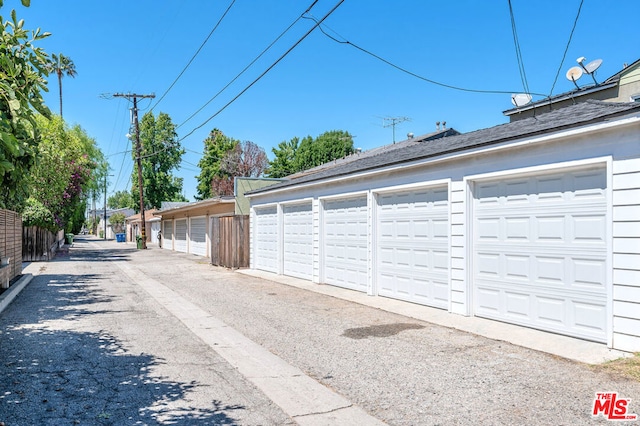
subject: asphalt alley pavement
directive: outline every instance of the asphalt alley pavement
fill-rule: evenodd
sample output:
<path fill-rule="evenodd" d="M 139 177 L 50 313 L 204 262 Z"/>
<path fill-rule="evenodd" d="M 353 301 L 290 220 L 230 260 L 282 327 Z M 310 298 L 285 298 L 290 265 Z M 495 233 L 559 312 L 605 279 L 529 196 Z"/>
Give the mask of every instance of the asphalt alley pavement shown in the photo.
<path fill-rule="evenodd" d="M 382 422 L 395 425 L 444 424 L 572 424 L 607 423 L 602 416 L 591 417 L 595 392 L 616 391 L 622 398 L 631 398 L 629 413 L 640 413 L 640 383 L 597 372 L 584 364 L 370 307 L 211 266 L 203 258 L 156 249 L 137 251 L 128 244 L 77 239 L 69 254 L 49 263 L 31 264 L 28 269 L 38 274 L 0 317 L 0 421 L 8 426 L 40 424 L 234 424 L 245 425 L 316 424 L 374 424 Z"/>

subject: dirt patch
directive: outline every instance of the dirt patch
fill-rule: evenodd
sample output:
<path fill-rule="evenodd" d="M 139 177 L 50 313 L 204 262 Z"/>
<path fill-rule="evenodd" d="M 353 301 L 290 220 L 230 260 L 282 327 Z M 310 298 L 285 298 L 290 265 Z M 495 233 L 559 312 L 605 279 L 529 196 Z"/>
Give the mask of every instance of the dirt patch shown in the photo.
<path fill-rule="evenodd" d="M 397 334 L 403 331 L 412 329 L 416 330 L 425 328 L 422 325 L 409 323 L 395 323 L 393 324 L 385 324 L 354 328 L 347 329 L 343 332 L 342 336 L 354 339 L 365 339 L 369 337 L 389 337 Z"/>
<path fill-rule="evenodd" d="M 632 357 L 626 358 L 622 358 L 591 367 L 596 371 L 607 372 L 620 376 L 639 382 L 640 382 L 640 351 Z"/>

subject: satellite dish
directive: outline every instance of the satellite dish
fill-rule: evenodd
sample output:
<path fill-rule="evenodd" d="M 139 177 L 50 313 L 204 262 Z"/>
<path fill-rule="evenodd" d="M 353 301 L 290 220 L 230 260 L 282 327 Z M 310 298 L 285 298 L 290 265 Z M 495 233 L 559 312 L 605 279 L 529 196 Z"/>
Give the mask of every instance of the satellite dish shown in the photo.
<path fill-rule="evenodd" d="M 522 93 L 518 94 L 512 94 L 511 99 L 512 104 L 517 107 L 521 107 L 526 105 L 531 102 L 532 98 L 533 97 L 529 94 L 525 93 Z"/>
<path fill-rule="evenodd" d="M 576 82 L 579 78 L 580 79 L 583 74 L 583 70 L 579 67 L 578 66 L 574 66 L 568 70 L 566 74 L 566 78 L 574 83 L 575 87 L 579 89 L 579 87 Z"/>
<path fill-rule="evenodd" d="M 603 61 L 602 59 L 597 59 L 590 62 L 585 66 L 584 67 L 587 73 L 589 74 L 593 74 L 601 65 Z"/>

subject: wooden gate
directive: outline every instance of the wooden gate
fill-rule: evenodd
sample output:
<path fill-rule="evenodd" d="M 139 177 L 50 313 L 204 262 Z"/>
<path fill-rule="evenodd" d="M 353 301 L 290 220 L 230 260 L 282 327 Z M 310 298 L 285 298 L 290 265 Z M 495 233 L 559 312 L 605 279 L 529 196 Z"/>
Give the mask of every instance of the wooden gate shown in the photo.
<path fill-rule="evenodd" d="M 0 209 L 0 258 L 5 259 L 10 258 L 8 265 L 0 265 L 0 283 L 6 284 L 7 281 L 12 279 L 22 273 L 22 219 L 20 214 L 8 210 Z"/>
<path fill-rule="evenodd" d="M 249 267 L 249 215 L 244 216 L 236 215 L 236 216 L 212 217 L 211 242 L 211 261 L 213 265 L 231 268 Z"/>
<path fill-rule="evenodd" d="M 31 226 L 22 228 L 22 261 L 28 262 L 35 261 L 48 261 L 54 258 L 58 248 L 64 243 L 64 233 L 61 229 L 58 233 L 54 233 L 45 229 L 34 226 Z"/>

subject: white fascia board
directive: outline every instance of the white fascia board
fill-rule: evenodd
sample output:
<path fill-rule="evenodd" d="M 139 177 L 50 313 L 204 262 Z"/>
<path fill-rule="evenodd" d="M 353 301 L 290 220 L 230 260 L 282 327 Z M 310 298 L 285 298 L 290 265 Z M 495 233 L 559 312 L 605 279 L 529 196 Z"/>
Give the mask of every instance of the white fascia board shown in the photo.
<path fill-rule="evenodd" d="M 640 124 L 640 113 L 636 112 L 631 116 L 613 121 L 606 121 L 596 124 L 592 124 L 540 136 L 525 137 L 517 142 L 509 141 L 486 147 L 478 147 L 463 151 L 445 154 L 435 157 L 408 162 L 347 175 L 333 177 L 328 179 L 308 182 L 254 194 L 250 197 L 258 197 L 296 190 L 348 180 L 368 177 L 395 171 L 400 169 L 404 170 L 442 162 L 457 160 L 480 154 L 496 152 L 530 145 L 554 142 L 560 139 L 582 135 L 586 133 L 598 133 L 615 128 Z"/>
<path fill-rule="evenodd" d="M 362 191 L 357 191 L 346 193 L 342 193 L 324 196 L 319 197 L 319 200 L 324 201 L 329 201 L 339 199 L 344 199 L 360 197 L 365 196 L 367 195 L 369 191 L 367 190 L 360 190 Z"/>
<path fill-rule="evenodd" d="M 443 186 L 448 186 L 451 180 L 450 178 L 446 178 L 424 182 L 420 182 L 408 184 L 385 187 L 372 188 L 371 192 L 376 194 L 380 194 L 397 192 L 408 191 L 427 188 Z"/>
<path fill-rule="evenodd" d="M 546 172 L 552 172 L 556 170 L 568 171 L 587 167 L 602 164 L 610 166 L 612 162 L 611 156 L 600 157 L 569 161 L 564 162 L 512 169 L 466 176 L 462 180 L 466 182 L 473 182 L 491 180 L 504 177 L 533 175 Z"/>
<path fill-rule="evenodd" d="M 285 206 L 290 206 L 295 205 L 312 203 L 313 199 L 312 197 L 307 197 L 305 198 L 300 199 L 285 201 L 279 202 L 280 205 Z"/>

